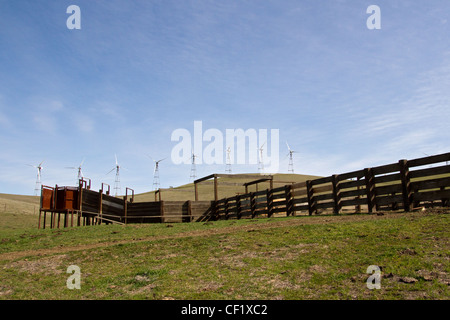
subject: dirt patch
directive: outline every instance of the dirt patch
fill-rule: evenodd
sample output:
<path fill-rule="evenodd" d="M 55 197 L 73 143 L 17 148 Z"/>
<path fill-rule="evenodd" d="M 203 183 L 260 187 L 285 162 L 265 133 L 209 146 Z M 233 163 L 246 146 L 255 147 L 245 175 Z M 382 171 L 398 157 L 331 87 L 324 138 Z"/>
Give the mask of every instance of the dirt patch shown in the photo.
<path fill-rule="evenodd" d="M 327 271 L 326 267 L 319 265 L 314 265 L 309 268 L 310 272 L 317 273 L 326 273 Z"/>
<path fill-rule="evenodd" d="M 58 255 L 47 257 L 42 258 L 37 260 L 30 260 L 26 259 L 8 264 L 3 267 L 15 269 L 21 272 L 26 272 L 30 274 L 35 274 L 42 273 L 48 275 L 55 275 L 65 272 L 59 269 L 62 264 L 67 265 L 66 259 L 68 255 L 62 254 L 64 255 Z"/>

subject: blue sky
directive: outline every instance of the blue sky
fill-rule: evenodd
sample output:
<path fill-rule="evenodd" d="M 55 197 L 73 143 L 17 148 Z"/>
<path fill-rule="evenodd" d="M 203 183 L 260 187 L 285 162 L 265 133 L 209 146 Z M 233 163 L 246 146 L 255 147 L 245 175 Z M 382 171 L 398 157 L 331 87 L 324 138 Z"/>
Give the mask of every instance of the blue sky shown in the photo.
<path fill-rule="evenodd" d="M 193 1 L 84 1 L 0 0 L 0 193 L 33 194 L 36 172 L 26 164 L 37 164 L 43 161 L 42 182 L 46 185 L 74 185 L 77 172 L 64 167 L 76 166 L 85 158 L 83 172 L 98 190 L 102 181 L 114 186 L 114 174 L 105 175 L 115 166 L 114 154 L 125 169 L 121 171 L 121 188 L 129 187 L 138 192 L 151 191 L 153 181 L 153 164 L 146 154 L 156 158 L 169 158 L 160 164 L 161 187 L 176 186 L 189 182 L 190 165 L 174 165 L 169 154 L 176 143 L 170 140 L 172 132 L 181 127 L 193 132 L 194 120 L 202 121 L 204 130 L 214 128 L 223 132 L 227 129 L 280 129 L 280 172 L 288 172 L 286 141 L 295 149 L 294 164 L 296 173 L 327 175 L 450 151 L 450 39 L 450 2 L 445 0 L 421 1 L 313 1 L 199 0 Z M 369 30 L 366 25 L 368 5 L 377 4 L 381 10 L 381 30 Z M 66 25 L 68 5 L 78 5 L 81 10 L 81 30 L 69 30 Z M 197 176 L 225 171 L 225 165 L 197 165 Z M 232 172 L 257 172 L 257 165 L 235 165 Z"/>

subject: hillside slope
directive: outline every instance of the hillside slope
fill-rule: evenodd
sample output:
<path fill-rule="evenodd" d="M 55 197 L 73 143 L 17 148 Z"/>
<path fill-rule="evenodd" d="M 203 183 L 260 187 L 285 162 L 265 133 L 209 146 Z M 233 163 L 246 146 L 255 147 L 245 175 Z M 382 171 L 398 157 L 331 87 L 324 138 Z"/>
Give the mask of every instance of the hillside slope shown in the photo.
<path fill-rule="evenodd" d="M 257 179 L 239 177 L 237 174 L 236 177 L 224 177 L 218 178 L 218 193 L 219 199 L 245 193 L 245 188 L 243 184 Z M 195 200 L 194 183 L 190 183 L 178 187 L 166 189 L 161 189 L 161 199 L 171 201 L 177 200 L 181 201 L 186 200 Z M 319 178 L 318 176 L 295 174 L 274 174 L 273 187 L 279 187 L 291 183 L 302 182 L 308 180 Z M 198 188 L 199 200 L 214 200 L 214 188 L 213 179 L 199 183 Z M 155 201 L 155 191 L 135 195 L 135 202 Z M 258 183 L 258 190 L 263 190 L 269 188 L 269 182 Z M 248 192 L 256 191 L 256 185 L 252 185 L 248 187 Z M 259 177 L 264 178 L 264 174 Z"/>

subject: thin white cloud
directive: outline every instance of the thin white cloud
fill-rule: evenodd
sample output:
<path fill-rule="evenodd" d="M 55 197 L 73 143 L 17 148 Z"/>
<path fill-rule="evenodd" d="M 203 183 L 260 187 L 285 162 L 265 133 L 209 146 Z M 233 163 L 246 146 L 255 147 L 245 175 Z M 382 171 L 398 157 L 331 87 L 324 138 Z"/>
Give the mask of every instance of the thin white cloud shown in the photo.
<path fill-rule="evenodd" d="M 54 100 L 42 98 L 34 98 L 32 102 L 34 111 L 32 113 L 32 119 L 34 123 L 37 130 L 47 133 L 51 134 L 56 133 L 60 125 L 59 120 L 62 113 L 65 109 L 63 102 L 59 100 Z"/>
<path fill-rule="evenodd" d="M 77 129 L 82 133 L 91 133 L 94 131 L 95 125 L 95 121 L 90 117 L 85 115 L 79 114 L 77 114 L 73 116 L 73 121 Z"/>

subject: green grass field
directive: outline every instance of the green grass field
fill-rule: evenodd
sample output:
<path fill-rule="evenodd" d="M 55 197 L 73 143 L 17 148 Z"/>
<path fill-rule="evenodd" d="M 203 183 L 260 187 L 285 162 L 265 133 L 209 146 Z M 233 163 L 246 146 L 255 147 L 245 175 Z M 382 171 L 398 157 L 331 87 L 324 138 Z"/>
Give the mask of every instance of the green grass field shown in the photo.
<path fill-rule="evenodd" d="M 47 230 L 37 229 L 37 215 L 0 209 L 0 299 L 224 299 L 450 299 L 450 270 L 449 211 L 430 210 L 411 213 L 387 213 L 380 215 L 313 216 L 234 220 L 201 223 L 129 225 L 125 226 L 106 225 Z M 370 274 L 365 272 L 371 264 L 381 267 L 381 289 L 368 290 L 366 282 Z M 81 289 L 67 289 L 66 282 L 70 275 L 66 271 L 71 264 L 80 267 Z"/>

